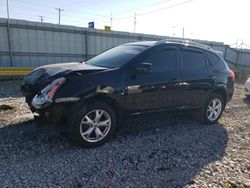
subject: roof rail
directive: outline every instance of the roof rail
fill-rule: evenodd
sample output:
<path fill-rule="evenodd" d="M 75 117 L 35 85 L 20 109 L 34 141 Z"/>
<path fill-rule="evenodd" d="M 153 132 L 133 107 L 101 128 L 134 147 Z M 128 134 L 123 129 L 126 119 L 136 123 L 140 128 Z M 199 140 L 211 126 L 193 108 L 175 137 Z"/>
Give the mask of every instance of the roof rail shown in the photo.
<path fill-rule="evenodd" d="M 190 40 L 178 39 L 164 39 L 160 40 L 154 44 L 157 45 L 166 43 L 170 43 L 174 42 L 186 45 L 192 45 L 206 49 L 207 49 L 211 50 L 212 48 L 210 46 L 195 42 Z"/>

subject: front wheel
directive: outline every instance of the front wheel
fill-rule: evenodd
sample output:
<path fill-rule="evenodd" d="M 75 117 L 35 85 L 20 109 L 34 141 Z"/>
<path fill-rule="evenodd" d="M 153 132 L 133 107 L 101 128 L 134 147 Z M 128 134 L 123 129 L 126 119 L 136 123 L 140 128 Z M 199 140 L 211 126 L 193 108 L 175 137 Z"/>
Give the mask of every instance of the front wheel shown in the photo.
<path fill-rule="evenodd" d="M 82 107 L 82 108 L 80 112 L 76 118 L 75 124 L 70 128 L 73 128 L 73 140 L 74 140 L 79 144 L 85 147 L 96 147 L 101 145 L 105 143 L 109 138 L 113 136 L 116 126 L 116 116 L 112 108 L 108 105 L 104 103 L 100 102 L 96 102 L 96 103 L 86 106 Z"/>
<path fill-rule="evenodd" d="M 215 93 L 211 95 L 210 95 L 205 103 L 203 107 L 199 112 L 199 116 L 198 119 L 199 119 L 201 123 L 206 124 L 213 124 L 217 122 L 221 116 L 225 107 L 225 101 L 222 96 L 216 93 Z"/>

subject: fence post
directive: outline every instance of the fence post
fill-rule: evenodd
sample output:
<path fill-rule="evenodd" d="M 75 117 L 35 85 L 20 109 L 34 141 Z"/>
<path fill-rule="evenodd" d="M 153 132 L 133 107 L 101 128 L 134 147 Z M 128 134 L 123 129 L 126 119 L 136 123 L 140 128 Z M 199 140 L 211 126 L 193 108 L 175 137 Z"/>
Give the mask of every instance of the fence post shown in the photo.
<path fill-rule="evenodd" d="M 7 32 L 8 44 L 9 50 L 10 64 L 11 68 L 13 65 L 12 50 L 11 41 L 10 27 L 10 24 L 9 19 L 6 23 Z"/>
<path fill-rule="evenodd" d="M 85 32 L 85 48 L 86 60 L 84 61 L 88 60 L 88 33 L 86 29 Z"/>
<path fill-rule="evenodd" d="M 225 47 L 224 59 L 226 60 L 227 58 L 228 46 L 227 44 Z"/>
<path fill-rule="evenodd" d="M 236 68 L 238 71 L 240 61 L 241 51 L 242 50 L 237 50 L 237 54 L 238 52 L 237 57 L 236 64 Z"/>

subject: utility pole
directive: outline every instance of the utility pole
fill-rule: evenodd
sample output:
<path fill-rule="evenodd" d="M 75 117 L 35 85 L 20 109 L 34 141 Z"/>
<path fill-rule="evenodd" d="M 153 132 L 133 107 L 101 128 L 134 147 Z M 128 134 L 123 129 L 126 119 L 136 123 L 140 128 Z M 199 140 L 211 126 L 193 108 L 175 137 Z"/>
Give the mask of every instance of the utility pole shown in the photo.
<path fill-rule="evenodd" d="M 9 23 L 9 17 L 10 19 L 9 14 L 9 4 L 8 0 L 6 0 L 7 8 L 7 18 Z"/>
<path fill-rule="evenodd" d="M 61 21 L 61 11 L 65 11 L 64 10 L 60 8 L 56 8 L 54 9 L 58 10 L 59 16 L 58 24 L 60 25 Z"/>
<path fill-rule="evenodd" d="M 37 16 L 40 17 L 41 22 L 43 22 L 44 18 L 44 16 Z"/>
<path fill-rule="evenodd" d="M 112 13 L 111 11 L 111 15 L 110 19 L 111 25 L 110 25 L 112 29 L 113 16 L 112 18 Z"/>
<path fill-rule="evenodd" d="M 240 49 L 238 53 L 238 59 L 236 63 L 236 69 L 238 70 L 241 60 L 241 57 L 243 49 L 244 39 L 242 39 L 242 43 L 240 45 Z"/>
<path fill-rule="evenodd" d="M 241 47 L 241 51 L 243 49 L 244 41 L 244 39 L 242 39 Z"/>
<path fill-rule="evenodd" d="M 182 37 L 184 40 L 185 34 L 185 28 L 183 26 L 182 31 Z"/>
<path fill-rule="evenodd" d="M 134 13 L 134 34 L 136 31 L 136 23 L 137 25 L 136 17 L 136 13 Z"/>
<path fill-rule="evenodd" d="M 238 40 L 240 39 L 237 39 L 236 44 L 236 48 L 238 48 Z"/>

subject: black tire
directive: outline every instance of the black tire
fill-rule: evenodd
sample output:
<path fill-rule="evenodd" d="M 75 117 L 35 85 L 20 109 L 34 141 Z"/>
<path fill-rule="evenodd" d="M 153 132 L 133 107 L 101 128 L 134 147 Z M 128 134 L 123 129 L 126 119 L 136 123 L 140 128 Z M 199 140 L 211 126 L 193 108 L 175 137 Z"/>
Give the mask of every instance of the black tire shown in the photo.
<path fill-rule="evenodd" d="M 113 136 L 117 126 L 117 120 L 116 115 L 114 111 L 111 106 L 105 103 L 101 102 L 95 102 L 95 103 L 87 105 L 83 105 L 78 113 L 73 113 L 73 117 L 69 126 L 68 130 L 74 142 L 75 142 L 81 146 L 89 148 L 97 147 L 102 145 L 105 143 Z M 90 113 L 94 113 L 95 110 L 101 110 L 105 112 L 105 114 L 107 114 L 111 120 L 108 131 L 104 134 L 105 136 L 100 140 L 95 142 L 91 142 L 83 138 L 81 134 L 81 123 L 84 118 Z M 91 134 L 96 134 L 93 130 Z"/>
<path fill-rule="evenodd" d="M 46 121 L 47 122 L 45 119 L 40 116 L 36 115 L 34 115 L 34 121 L 37 126 L 40 127 L 46 126 L 47 125 Z"/>
<path fill-rule="evenodd" d="M 35 123 L 38 127 L 42 127 L 46 126 L 51 125 L 51 123 L 44 113 L 40 113 L 39 115 L 34 115 L 34 121 Z"/>
<path fill-rule="evenodd" d="M 201 109 L 195 114 L 198 121 L 203 124 L 209 125 L 214 124 L 218 121 L 222 114 L 224 110 L 225 106 L 225 101 L 223 97 L 220 94 L 214 93 L 210 95 L 207 99 L 202 108 L 203 109 Z M 208 108 L 212 101 L 216 99 L 218 99 L 221 103 L 221 109 L 219 115 L 214 119 L 213 120 L 209 119 Z"/>

